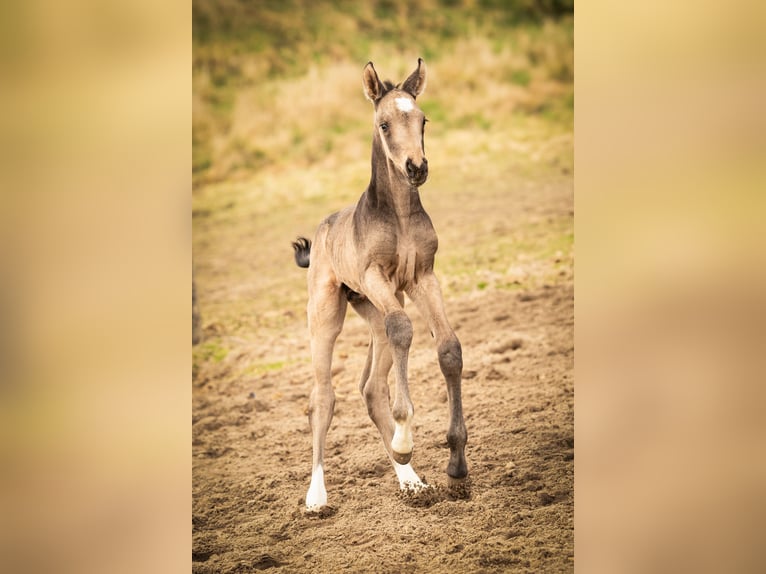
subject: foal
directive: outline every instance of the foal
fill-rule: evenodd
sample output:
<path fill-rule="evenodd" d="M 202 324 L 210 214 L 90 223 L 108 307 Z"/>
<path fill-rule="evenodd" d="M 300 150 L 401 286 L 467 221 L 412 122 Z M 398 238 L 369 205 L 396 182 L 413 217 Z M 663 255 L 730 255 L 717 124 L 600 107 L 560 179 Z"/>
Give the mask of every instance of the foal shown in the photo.
<path fill-rule="evenodd" d="M 309 419 L 313 435 L 313 471 L 305 503 L 308 511 L 317 511 L 327 504 L 323 464 L 325 439 L 333 414 L 335 397 L 331 381 L 331 363 L 334 344 L 343 326 L 347 302 L 370 324 L 371 338 L 367 360 L 359 385 L 370 416 L 378 428 L 402 489 L 424 487 L 410 464 L 414 443 L 411 428 L 414 409 L 408 392 L 407 361 L 413 334 L 412 323 L 403 309 L 405 292 L 427 321 L 438 350 L 438 360 L 447 385 L 450 419 L 447 437 L 451 456 L 446 470 L 451 483 L 459 483 L 468 475 L 464 451 L 467 435 L 462 412 L 461 389 L 462 357 L 460 344 L 447 319 L 439 284 L 433 269 L 438 240 L 431 221 L 421 203 L 418 188 L 427 180 L 428 170 L 423 141 L 426 118 L 415 102 L 426 86 L 426 67 L 420 58 L 417 69 L 399 86 L 380 81 L 371 61 L 363 70 L 363 86 L 366 97 L 375 105 L 371 180 L 357 204 L 327 217 L 318 227 L 313 244 L 303 237 L 293 244 L 297 265 L 308 268 L 308 319 L 315 379 L 310 398 Z M 396 386 L 392 409 L 389 405 L 388 374 L 393 365 Z"/>

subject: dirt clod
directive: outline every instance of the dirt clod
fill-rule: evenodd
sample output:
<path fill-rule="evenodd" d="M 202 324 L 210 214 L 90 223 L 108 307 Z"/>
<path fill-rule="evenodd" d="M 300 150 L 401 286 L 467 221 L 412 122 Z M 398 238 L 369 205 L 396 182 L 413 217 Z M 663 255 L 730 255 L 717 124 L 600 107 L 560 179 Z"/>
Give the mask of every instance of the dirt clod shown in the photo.
<path fill-rule="evenodd" d="M 546 492 L 542 492 L 537 495 L 542 505 L 548 505 L 555 501 L 555 497 Z"/>

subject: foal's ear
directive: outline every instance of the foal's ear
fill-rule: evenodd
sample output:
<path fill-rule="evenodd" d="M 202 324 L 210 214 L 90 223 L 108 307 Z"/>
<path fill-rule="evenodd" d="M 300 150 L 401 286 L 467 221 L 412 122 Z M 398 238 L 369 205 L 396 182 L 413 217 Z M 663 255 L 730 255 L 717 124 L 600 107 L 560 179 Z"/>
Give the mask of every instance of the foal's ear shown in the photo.
<path fill-rule="evenodd" d="M 371 102 L 375 102 L 382 97 L 384 91 L 384 87 L 380 81 L 372 63 L 373 62 L 368 62 L 364 69 L 363 76 L 363 87 L 365 95 Z"/>
<path fill-rule="evenodd" d="M 424 61 L 420 58 L 418 58 L 418 67 L 405 81 L 402 86 L 403 90 L 411 94 L 415 98 L 423 92 L 426 86 L 426 67 Z"/>

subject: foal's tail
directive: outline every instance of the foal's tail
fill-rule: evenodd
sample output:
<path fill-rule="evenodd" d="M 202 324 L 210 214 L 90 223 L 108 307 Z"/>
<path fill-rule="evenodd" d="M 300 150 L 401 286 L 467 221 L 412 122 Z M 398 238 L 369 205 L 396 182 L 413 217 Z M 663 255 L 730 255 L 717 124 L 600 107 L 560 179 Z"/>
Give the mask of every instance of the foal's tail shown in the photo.
<path fill-rule="evenodd" d="M 303 237 L 298 237 L 296 241 L 292 243 L 296 264 L 300 267 L 305 268 L 309 268 L 310 257 L 311 241 Z"/>

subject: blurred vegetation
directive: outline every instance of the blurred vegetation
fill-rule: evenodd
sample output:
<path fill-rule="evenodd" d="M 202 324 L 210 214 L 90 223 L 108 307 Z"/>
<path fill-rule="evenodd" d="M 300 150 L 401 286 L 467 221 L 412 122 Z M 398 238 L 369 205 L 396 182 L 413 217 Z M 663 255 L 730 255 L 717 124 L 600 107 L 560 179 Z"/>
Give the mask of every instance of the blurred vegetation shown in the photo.
<path fill-rule="evenodd" d="M 463 0 L 423 0 L 417 3 L 394 0 L 359 2 L 352 0 L 319 1 L 305 0 L 193 0 L 193 179 L 195 187 L 206 183 L 244 177 L 263 168 L 280 164 L 303 165 L 320 160 L 330 152 L 339 153 L 351 143 L 358 143 L 359 134 L 368 135 L 358 76 L 366 61 L 373 60 L 381 73 L 399 82 L 420 56 L 426 60 L 431 75 L 439 74 L 438 92 L 430 93 L 423 110 L 444 127 L 491 129 L 511 114 L 544 114 L 551 120 L 571 123 L 573 103 L 573 2 L 565 0 Z M 335 86 L 335 94 L 326 93 L 327 86 Z"/>

